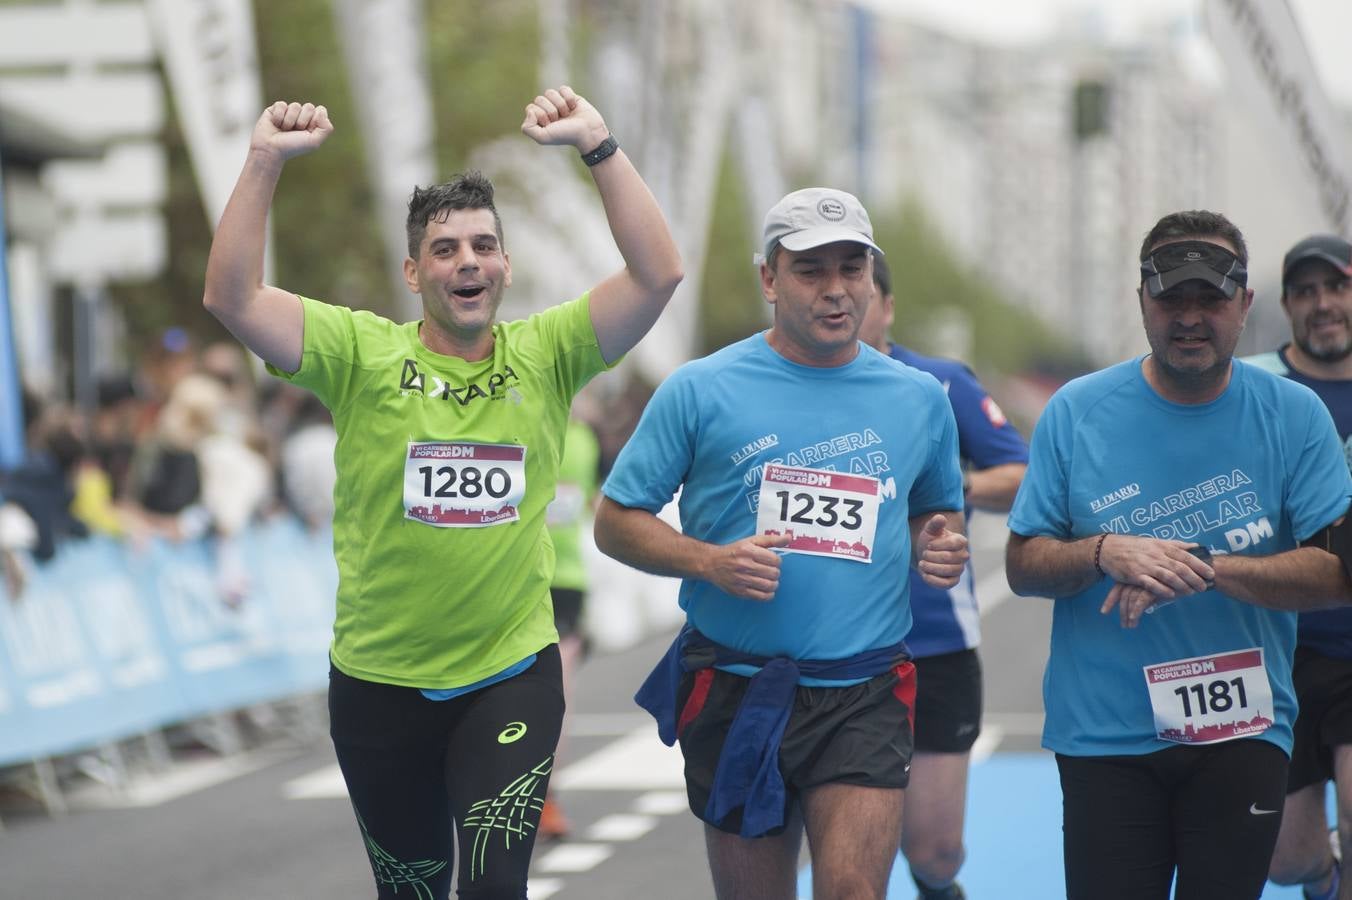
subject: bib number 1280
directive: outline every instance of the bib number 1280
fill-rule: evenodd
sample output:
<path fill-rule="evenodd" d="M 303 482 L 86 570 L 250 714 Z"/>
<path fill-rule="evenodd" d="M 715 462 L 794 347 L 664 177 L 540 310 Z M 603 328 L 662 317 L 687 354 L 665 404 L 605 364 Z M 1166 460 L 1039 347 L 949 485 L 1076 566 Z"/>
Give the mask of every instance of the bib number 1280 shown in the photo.
<path fill-rule="evenodd" d="M 484 494 L 496 499 L 501 499 L 510 493 L 512 482 L 510 474 L 498 465 L 485 470 L 474 466 L 457 467 L 446 465 L 441 467 L 422 466 L 417 469 L 424 479 L 423 495 L 427 497 L 444 498 L 462 497 L 468 499 L 477 498 Z"/>
<path fill-rule="evenodd" d="M 525 447 L 521 445 L 429 441 L 409 443 L 403 478 L 403 498 L 406 517 L 436 527 L 478 528 L 506 524 L 520 520 L 519 509 L 526 492 Z"/>

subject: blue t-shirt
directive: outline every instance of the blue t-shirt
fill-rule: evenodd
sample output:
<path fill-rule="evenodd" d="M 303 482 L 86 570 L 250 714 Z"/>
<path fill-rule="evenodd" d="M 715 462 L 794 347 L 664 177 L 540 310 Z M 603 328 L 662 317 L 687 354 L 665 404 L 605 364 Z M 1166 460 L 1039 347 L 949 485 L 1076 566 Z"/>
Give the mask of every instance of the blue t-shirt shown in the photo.
<path fill-rule="evenodd" d="M 620 505 L 657 512 L 682 488 L 679 507 L 682 532 L 702 541 L 723 545 L 755 534 L 762 473 L 768 463 L 872 476 L 883 484 L 871 563 L 797 553 L 784 554 L 778 591 L 769 603 L 736 598 L 701 580 L 683 580 L 679 597 L 689 623 L 717 643 L 749 653 L 805 659 L 838 659 L 902 641 L 912 625 L 905 573 L 911 557 L 909 518 L 925 513 L 962 508 L 956 425 L 942 388 L 935 379 L 862 345 L 856 358 L 843 366 L 823 368 L 800 365 L 783 358 L 758 334 L 679 368 L 658 388 L 603 487 L 604 494 Z"/>
<path fill-rule="evenodd" d="M 1102 533 L 1126 533 L 1197 542 L 1217 552 L 1269 555 L 1287 550 L 1343 514 L 1352 495 L 1352 480 L 1326 408 L 1309 389 L 1236 361 L 1230 384 L 1220 397 L 1206 404 L 1180 405 L 1161 398 L 1145 381 L 1139 358 L 1069 382 L 1053 396 L 1034 431 L 1029 468 L 1008 520 L 1014 534 L 1072 540 Z M 1045 748 L 1075 756 L 1142 754 L 1175 745 L 1158 739 L 1143 667 L 1225 652 L 1262 648 L 1274 709 L 1236 709 L 1239 722 L 1262 716 L 1273 723 L 1260 735 L 1289 753 L 1295 705 L 1290 673 L 1297 615 L 1238 602 L 1216 591 L 1185 597 L 1144 617 L 1137 629 L 1123 629 L 1116 610 L 1106 616 L 1098 611 L 1112 583 L 1105 577 L 1081 592 L 1055 599 L 1049 660 L 1044 678 Z"/>
<path fill-rule="evenodd" d="M 934 375 L 944 387 L 957 423 L 960 460 L 963 465 L 979 470 L 1012 463 L 1027 463 L 1028 445 L 967 366 L 952 360 L 923 356 L 899 345 L 891 344 L 890 355 L 903 363 Z M 973 572 L 970 563 L 959 585 L 947 590 L 931 587 L 914 568 L 910 570 L 910 595 L 914 623 L 906 642 L 917 659 L 976 647 L 980 640 L 980 617 L 972 580 Z"/>
<path fill-rule="evenodd" d="M 1336 380 L 1316 379 L 1298 372 L 1289 365 L 1285 348 L 1249 358 L 1248 362 L 1307 386 L 1317 394 L 1330 411 L 1350 468 L 1352 468 L 1352 379 Z M 1299 613 L 1298 644 L 1310 648 L 1323 655 L 1341 659 L 1352 659 L 1352 607 Z"/>

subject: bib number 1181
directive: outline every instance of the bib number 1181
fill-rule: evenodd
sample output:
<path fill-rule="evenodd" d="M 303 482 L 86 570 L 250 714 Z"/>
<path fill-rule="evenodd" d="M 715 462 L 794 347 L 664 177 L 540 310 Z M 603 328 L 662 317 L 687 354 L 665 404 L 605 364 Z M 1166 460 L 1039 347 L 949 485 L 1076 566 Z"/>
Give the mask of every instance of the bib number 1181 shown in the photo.
<path fill-rule="evenodd" d="M 1194 699 L 1197 715 L 1204 715 L 1210 712 L 1220 713 L 1229 711 L 1237 701 L 1240 709 L 1247 708 L 1248 704 L 1243 678 L 1237 677 L 1229 680 L 1218 679 L 1205 683 L 1194 683 L 1176 688 L 1173 693 L 1181 699 L 1184 718 L 1191 718 L 1194 714 Z"/>

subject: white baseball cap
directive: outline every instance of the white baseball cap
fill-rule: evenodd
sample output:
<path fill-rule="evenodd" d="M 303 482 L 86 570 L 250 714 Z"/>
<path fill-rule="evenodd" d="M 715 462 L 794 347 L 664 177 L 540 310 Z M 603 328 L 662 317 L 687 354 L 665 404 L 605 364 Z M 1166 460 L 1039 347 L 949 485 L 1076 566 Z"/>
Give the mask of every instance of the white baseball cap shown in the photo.
<path fill-rule="evenodd" d="M 792 192 L 780 200 L 765 216 L 763 232 L 764 259 L 768 259 L 775 247 L 780 245 L 791 251 L 802 251 L 840 241 L 848 241 L 863 244 L 879 254 L 884 252 L 874 243 L 871 222 L 867 212 L 857 198 L 848 192 L 822 187 L 813 187 Z"/>

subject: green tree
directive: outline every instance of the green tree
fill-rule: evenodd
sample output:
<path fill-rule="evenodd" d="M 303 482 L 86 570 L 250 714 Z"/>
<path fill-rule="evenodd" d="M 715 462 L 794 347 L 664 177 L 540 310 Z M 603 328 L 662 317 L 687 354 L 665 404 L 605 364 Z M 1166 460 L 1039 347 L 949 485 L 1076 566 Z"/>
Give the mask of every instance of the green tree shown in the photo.
<path fill-rule="evenodd" d="M 306 294 L 354 307 L 387 311 L 391 306 L 372 194 L 366 174 L 364 150 L 328 0 L 293 0 L 285 4 L 257 1 L 254 9 L 263 100 L 259 108 L 275 99 L 312 101 L 326 106 L 337 129 L 319 152 L 289 162 L 271 209 L 275 283 Z M 200 304 L 211 234 L 180 127 L 170 108 L 162 139 L 168 151 L 168 196 L 164 210 L 168 228 L 168 267 L 159 277 L 144 282 L 119 284 L 111 290 L 124 312 L 132 344 L 146 347 L 167 326 L 180 325 L 203 341 L 226 337 L 224 330 Z"/>
<path fill-rule="evenodd" d="M 463 169 L 474 147 L 518 130 L 526 104 L 541 90 L 537 74 L 540 43 L 538 5 L 534 0 L 496 0 L 475 6 L 471 15 L 461 3 L 428 3 L 424 9 L 427 57 L 436 125 L 438 173 L 442 179 Z"/>

